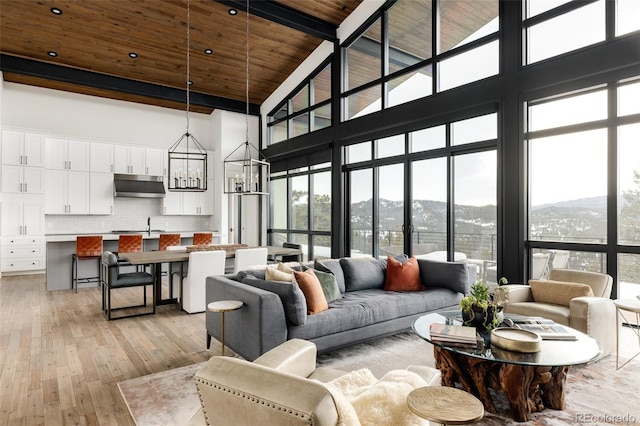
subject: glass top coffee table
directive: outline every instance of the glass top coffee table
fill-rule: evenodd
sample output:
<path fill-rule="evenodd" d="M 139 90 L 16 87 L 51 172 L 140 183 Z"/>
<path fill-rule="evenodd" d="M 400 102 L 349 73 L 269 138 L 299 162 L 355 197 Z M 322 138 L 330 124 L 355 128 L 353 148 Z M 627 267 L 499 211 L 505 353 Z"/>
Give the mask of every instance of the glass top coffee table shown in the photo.
<path fill-rule="evenodd" d="M 505 350 L 492 345 L 490 339 L 490 332 L 483 330 L 479 332 L 480 338 L 476 347 L 451 346 L 444 342 L 431 340 L 429 331 L 431 323 L 438 323 L 462 325 L 459 310 L 424 315 L 417 319 L 412 326 L 416 334 L 434 345 L 434 355 L 437 367 L 441 372 L 443 385 L 455 387 L 457 383 L 482 401 L 486 410 L 493 413 L 497 411 L 494 405 L 489 389 L 504 393 L 509 403 L 513 418 L 517 421 L 528 421 L 532 412 L 540 411 L 546 408 L 565 409 L 565 385 L 567 373 L 571 365 L 583 364 L 598 359 L 602 353 L 601 347 L 596 340 L 576 330 L 570 329 L 576 336 L 576 340 L 542 340 L 540 352 L 524 353 Z"/>

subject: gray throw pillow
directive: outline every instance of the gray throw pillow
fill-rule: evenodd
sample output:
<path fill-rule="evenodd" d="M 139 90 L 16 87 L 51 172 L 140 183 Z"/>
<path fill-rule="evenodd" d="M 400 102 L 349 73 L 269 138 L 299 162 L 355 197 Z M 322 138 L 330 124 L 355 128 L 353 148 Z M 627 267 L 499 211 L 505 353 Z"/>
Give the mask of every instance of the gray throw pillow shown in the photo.
<path fill-rule="evenodd" d="M 353 291 L 382 288 L 385 280 L 386 260 L 382 261 L 378 259 L 368 258 L 341 258 L 340 264 L 344 273 L 346 291 Z"/>
<path fill-rule="evenodd" d="M 447 288 L 463 294 L 468 294 L 470 290 L 468 271 L 468 267 L 466 263 L 458 262 L 445 262 L 426 259 L 418 259 L 421 280 L 424 286 L 428 288 L 436 287 L 443 288 Z"/>
<path fill-rule="evenodd" d="M 338 259 L 327 259 L 321 260 L 315 259 L 313 266 L 314 270 L 319 271 L 331 273 L 335 276 L 339 290 L 343 295 L 345 292 L 345 279 L 344 274 L 342 268 Z"/>
<path fill-rule="evenodd" d="M 342 295 L 339 289 L 336 278 L 333 274 L 329 272 L 325 272 L 317 269 L 310 268 L 303 266 L 303 270 L 312 269 L 313 270 L 321 285 L 323 292 L 328 304 L 335 300 L 341 299 Z"/>
<path fill-rule="evenodd" d="M 246 275 L 242 280 L 243 283 L 249 285 L 277 294 L 281 299 L 287 321 L 294 325 L 301 325 L 305 324 L 307 315 L 307 306 L 304 294 L 296 282 L 291 282 L 269 281 L 259 279 L 250 275 Z"/>

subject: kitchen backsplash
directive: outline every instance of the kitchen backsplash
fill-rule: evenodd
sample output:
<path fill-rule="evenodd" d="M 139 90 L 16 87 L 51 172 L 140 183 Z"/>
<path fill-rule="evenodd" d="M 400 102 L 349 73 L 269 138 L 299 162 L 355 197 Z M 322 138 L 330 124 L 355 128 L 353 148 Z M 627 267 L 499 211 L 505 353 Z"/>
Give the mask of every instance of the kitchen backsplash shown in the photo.
<path fill-rule="evenodd" d="M 114 215 L 45 215 L 45 234 L 52 234 L 108 233 L 114 230 L 147 230 L 147 218 L 151 217 L 151 229 L 167 231 L 191 231 L 210 230 L 210 216 L 174 216 L 162 215 L 162 200 L 150 198 L 139 198 L 117 197 L 114 201 Z"/>

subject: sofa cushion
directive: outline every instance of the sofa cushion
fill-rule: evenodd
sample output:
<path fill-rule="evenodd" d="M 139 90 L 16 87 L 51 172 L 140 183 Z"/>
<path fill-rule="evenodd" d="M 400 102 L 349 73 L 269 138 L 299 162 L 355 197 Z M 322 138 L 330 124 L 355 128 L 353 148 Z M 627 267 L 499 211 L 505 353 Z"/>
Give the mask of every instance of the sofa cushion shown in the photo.
<path fill-rule="evenodd" d="M 292 324 L 297 325 L 301 325 L 305 324 L 307 315 L 307 306 L 305 296 L 296 282 L 284 282 L 263 280 L 247 274 L 242 280 L 243 283 L 255 287 L 278 294 L 282 302 L 286 319 Z"/>
<path fill-rule="evenodd" d="M 586 284 L 566 282 L 546 280 L 529 280 L 529 284 L 531 288 L 532 295 L 535 302 L 548 303 L 565 306 L 569 306 L 572 299 L 577 297 L 588 296 L 593 296 L 592 288 Z"/>
<path fill-rule="evenodd" d="M 252 270 L 248 270 L 238 271 L 237 276 L 239 281 L 242 281 L 244 278 L 248 276 L 258 278 L 258 279 L 265 280 L 266 273 L 266 269 L 250 269 Z"/>
<path fill-rule="evenodd" d="M 385 278 L 386 262 L 386 258 L 383 262 L 378 259 L 370 258 L 343 258 L 339 260 L 344 274 L 345 282 L 345 288 L 347 292 L 371 289 L 378 289 L 383 287 Z"/>
<path fill-rule="evenodd" d="M 418 259 L 418 262 L 422 284 L 427 288 L 437 287 L 450 289 L 463 294 L 468 294 L 470 290 L 469 278 L 468 273 L 468 268 L 466 264 L 462 262 L 444 262 L 425 259 Z"/>
<path fill-rule="evenodd" d="M 323 292 L 328 303 L 330 303 L 334 300 L 340 299 L 342 295 L 339 289 L 336 278 L 332 273 L 319 270 L 313 269 L 314 272 L 321 284 Z M 303 266 L 303 271 L 305 271 L 310 268 Z"/>
<path fill-rule="evenodd" d="M 313 315 L 328 309 L 328 304 L 323 292 L 320 282 L 312 269 L 308 269 L 304 272 L 294 271 L 294 278 L 305 296 L 307 308 L 307 312 L 309 315 Z"/>
<path fill-rule="evenodd" d="M 343 298 L 332 302 L 328 310 L 307 317 L 307 322 L 303 326 L 288 325 L 288 338 L 314 339 L 368 326 L 379 324 L 381 330 L 391 330 L 385 324 L 390 321 L 397 321 L 401 318 L 424 314 L 433 311 L 445 309 L 456 309 L 462 296 L 448 289 L 434 288 L 419 292 L 388 292 L 380 288 L 353 292 L 349 291 L 344 294 Z M 410 328 L 409 322 L 406 328 Z"/>
<path fill-rule="evenodd" d="M 408 259 L 404 264 L 390 256 L 387 256 L 387 265 L 386 276 L 384 286 L 384 291 L 416 291 L 425 290 L 425 288 L 421 282 L 419 266 L 415 257 Z"/>
<path fill-rule="evenodd" d="M 345 279 L 344 274 L 342 268 L 338 259 L 326 259 L 322 260 L 316 259 L 315 258 L 313 268 L 316 270 L 324 272 L 331 273 L 335 276 L 338 287 L 341 293 L 344 294 L 346 290 L 345 287 Z"/>

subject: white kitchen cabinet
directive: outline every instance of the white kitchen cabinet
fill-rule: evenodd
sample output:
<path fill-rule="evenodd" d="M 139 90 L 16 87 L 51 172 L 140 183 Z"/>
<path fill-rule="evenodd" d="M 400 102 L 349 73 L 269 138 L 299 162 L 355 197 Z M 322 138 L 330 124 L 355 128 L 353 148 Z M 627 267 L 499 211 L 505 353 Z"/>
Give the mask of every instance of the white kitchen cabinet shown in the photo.
<path fill-rule="evenodd" d="M 90 152 L 90 172 L 107 173 L 114 173 L 114 144 L 98 143 L 91 143 Z"/>
<path fill-rule="evenodd" d="M 32 195 L 4 194 L 1 206 L 1 231 L 3 236 L 33 236 L 44 235 L 44 197 L 41 195 Z"/>
<path fill-rule="evenodd" d="M 70 140 L 55 138 L 45 138 L 45 169 L 62 170 L 89 171 L 90 167 L 90 142 Z"/>
<path fill-rule="evenodd" d="M 166 176 L 167 174 L 165 166 L 166 161 L 164 159 L 167 155 L 167 151 L 162 149 L 152 148 L 146 148 L 145 153 L 145 174 L 152 176 Z"/>
<path fill-rule="evenodd" d="M 44 236 L 24 237 L 16 236 L 18 237 L 4 237 L 0 239 L 1 262 L 0 267 L 1 272 L 16 272 L 40 270 L 44 270 L 46 266 L 46 244 Z"/>
<path fill-rule="evenodd" d="M 126 174 L 145 174 L 146 170 L 145 159 L 145 149 L 141 147 L 122 145 L 114 145 L 114 169 L 115 173 Z"/>
<path fill-rule="evenodd" d="M 168 184 L 166 180 L 164 182 L 165 192 L 165 196 L 162 200 L 163 215 L 182 215 L 183 196 L 183 192 L 169 191 L 168 188 Z"/>
<path fill-rule="evenodd" d="M 59 215 L 70 214 L 78 215 L 83 214 L 89 214 L 90 173 L 86 172 L 82 172 L 58 170 L 45 170 L 45 214 L 55 214 Z"/>
<path fill-rule="evenodd" d="M 183 208 L 182 215 L 212 215 L 214 210 L 213 195 L 213 180 L 209 179 L 207 183 L 207 191 L 201 192 L 183 192 Z"/>
<path fill-rule="evenodd" d="M 37 167 L 29 167 L 10 165 L 2 165 L 2 193 L 24 193 L 39 194 L 43 193 L 44 189 L 43 183 L 44 175 L 43 176 L 44 169 Z"/>
<path fill-rule="evenodd" d="M 43 167 L 44 161 L 44 149 L 45 135 L 41 134 L 16 131 L 2 130 L 2 164 L 9 165 L 14 165 L 36 167 Z"/>
<path fill-rule="evenodd" d="M 90 173 L 90 179 L 89 204 L 90 214 L 103 215 L 108 215 L 113 214 L 114 197 L 113 192 L 113 174 L 109 173 Z"/>
<path fill-rule="evenodd" d="M 214 209 L 214 202 L 213 179 L 209 179 L 207 185 L 208 190 L 203 192 L 189 191 L 169 191 L 165 181 L 165 190 L 166 194 L 163 200 L 163 215 L 213 215 Z"/>

